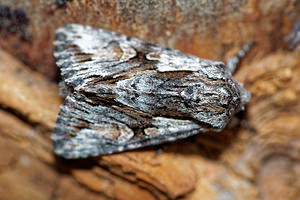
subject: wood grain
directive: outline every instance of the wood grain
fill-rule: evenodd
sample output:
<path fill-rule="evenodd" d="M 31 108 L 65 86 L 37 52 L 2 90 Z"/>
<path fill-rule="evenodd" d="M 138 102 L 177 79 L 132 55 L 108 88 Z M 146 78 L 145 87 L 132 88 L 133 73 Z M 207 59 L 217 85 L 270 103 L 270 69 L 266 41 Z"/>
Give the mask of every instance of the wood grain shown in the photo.
<path fill-rule="evenodd" d="M 202 4 L 182 5 L 177 1 L 155 1 L 151 6 L 142 1 L 140 5 L 133 3 L 122 4 L 121 1 L 104 1 L 101 5 L 91 1 L 66 1 L 65 6 L 58 8 L 56 4 L 44 1 L 14 1 L 2 0 L 1 4 L 10 5 L 12 10 L 23 7 L 30 20 L 26 30 L 33 39 L 24 41 L 19 35 L 0 29 L 0 46 L 6 51 L 0 50 L 0 199 L 121 199 L 185 199 L 189 200 L 208 199 L 298 199 L 300 195 L 299 169 L 300 147 L 300 67 L 300 54 L 298 49 L 291 51 L 286 50 L 285 38 L 299 14 L 299 5 L 294 1 L 222 1 L 221 5 L 213 1 Z M 163 45 L 171 47 L 206 58 L 224 60 L 238 51 L 243 44 L 255 38 L 259 43 L 242 63 L 235 78 L 251 91 L 252 99 L 247 105 L 239 126 L 230 127 L 219 133 L 209 133 L 161 146 L 161 153 L 156 154 L 157 148 L 148 148 L 129 152 L 83 160 L 67 161 L 54 156 L 50 136 L 62 99 L 59 95 L 57 84 L 48 80 L 57 78 L 52 45 L 54 29 L 71 21 L 117 31 Z"/>

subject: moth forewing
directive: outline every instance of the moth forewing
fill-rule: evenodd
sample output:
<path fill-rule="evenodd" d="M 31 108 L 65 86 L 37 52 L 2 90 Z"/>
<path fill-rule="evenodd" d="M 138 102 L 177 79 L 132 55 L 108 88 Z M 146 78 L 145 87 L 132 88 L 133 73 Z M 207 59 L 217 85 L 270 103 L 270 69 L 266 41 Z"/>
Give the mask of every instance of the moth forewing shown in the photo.
<path fill-rule="evenodd" d="M 63 89 L 66 96 L 66 101 L 61 107 L 52 137 L 56 153 L 66 158 L 80 158 L 114 153 L 175 140 L 210 130 L 221 131 L 236 113 L 249 101 L 249 92 L 231 76 L 231 73 L 222 62 L 203 59 L 175 50 L 148 43 L 142 40 L 115 33 L 78 24 L 70 24 L 57 30 L 56 35 L 54 55 L 57 59 L 57 65 L 61 71 Z"/>

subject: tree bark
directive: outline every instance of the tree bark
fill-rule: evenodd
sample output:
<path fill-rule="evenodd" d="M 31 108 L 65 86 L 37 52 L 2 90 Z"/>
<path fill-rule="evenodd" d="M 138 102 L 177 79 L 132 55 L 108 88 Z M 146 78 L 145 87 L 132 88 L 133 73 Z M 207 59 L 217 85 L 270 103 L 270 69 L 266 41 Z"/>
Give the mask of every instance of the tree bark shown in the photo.
<path fill-rule="evenodd" d="M 236 1 L 160 1 L 86 1 L 57 0 L 53 1 L 17 1 L 1 0 L 0 6 L 0 96 L 0 199 L 128 199 L 268 199 L 300 199 L 299 165 L 300 151 L 300 52 L 296 45 L 288 51 L 287 37 L 299 16 L 300 7 L 298 1 Z M 257 44 L 246 57 L 235 76 L 253 95 L 246 107 L 246 111 L 238 116 L 240 120 L 237 126 L 230 126 L 220 133 L 205 133 L 183 140 L 168 144 L 112 155 L 80 160 L 65 160 L 54 155 L 50 138 L 63 98 L 59 96 L 58 86 L 53 80 L 59 79 L 53 56 L 53 41 L 55 29 L 70 22 L 80 23 L 115 31 L 144 39 L 150 42 L 178 49 L 205 58 L 224 61 L 238 51 L 240 47 L 252 40 L 256 40 Z M 162 152 L 157 154 L 157 148 L 162 148 Z"/>

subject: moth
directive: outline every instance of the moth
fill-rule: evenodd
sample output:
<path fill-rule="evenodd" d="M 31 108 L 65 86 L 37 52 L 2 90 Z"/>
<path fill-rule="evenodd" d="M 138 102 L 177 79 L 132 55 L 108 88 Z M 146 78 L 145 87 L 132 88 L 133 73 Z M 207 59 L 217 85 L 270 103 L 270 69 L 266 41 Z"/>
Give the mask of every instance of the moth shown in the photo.
<path fill-rule="evenodd" d="M 54 131 L 51 137 L 54 143 L 55 153 L 68 159 L 83 158 L 126 151 L 151 145 L 155 145 L 191 136 L 201 132 L 222 130 L 236 113 L 244 108 L 245 104 L 250 100 L 250 93 L 232 77 L 237 63 L 250 48 L 251 44 L 245 46 L 236 57 L 230 59 L 226 66 L 223 62 L 204 59 L 172 49 L 163 47 L 135 38 L 79 24 L 69 24 L 56 30 L 56 38 L 54 42 L 55 50 L 54 55 L 61 73 L 61 92 L 65 98 L 65 103 L 61 105 Z"/>

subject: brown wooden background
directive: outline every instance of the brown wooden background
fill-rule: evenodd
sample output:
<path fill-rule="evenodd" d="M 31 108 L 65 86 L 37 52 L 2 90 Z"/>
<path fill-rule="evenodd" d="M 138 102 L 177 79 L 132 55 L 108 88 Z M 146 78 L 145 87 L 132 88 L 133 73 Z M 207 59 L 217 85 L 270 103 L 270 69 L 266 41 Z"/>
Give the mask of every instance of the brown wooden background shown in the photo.
<path fill-rule="evenodd" d="M 288 45 L 287 38 L 293 26 L 300 18 L 300 0 L 294 0 L 206 0 L 139 0 L 135 1 L 113 0 L 51 0 L 0 0 L 0 189 L 0 199 L 10 200 L 55 199 L 118 199 L 122 200 L 133 199 L 183 199 L 187 200 L 210 199 L 272 199 L 292 200 L 300 198 L 300 56 L 299 47 Z M 246 112 L 239 116 L 242 120 L 239 126 L 230 127 L 219 133 L 206 133 L 184 140 L 160 146 L 162 153 L 155 155 L 157 147 L 83 160 L 66 161 L 53 155 L 53 147 L 49 138 L 63 99 L 59 97 L 57 84 L 58 70 L 55 66 L 52 43 L 55 29 L 71 22 L 86 24 L 141 38 L 154 43 L 182 50 L 200 57 L 224 61 L 238 51 L 240 47 L 253 39 L 257 40 L 257 44 L 246 57 L 235 76 L 252 94 L 251 102 L 247 105 Z"/>

